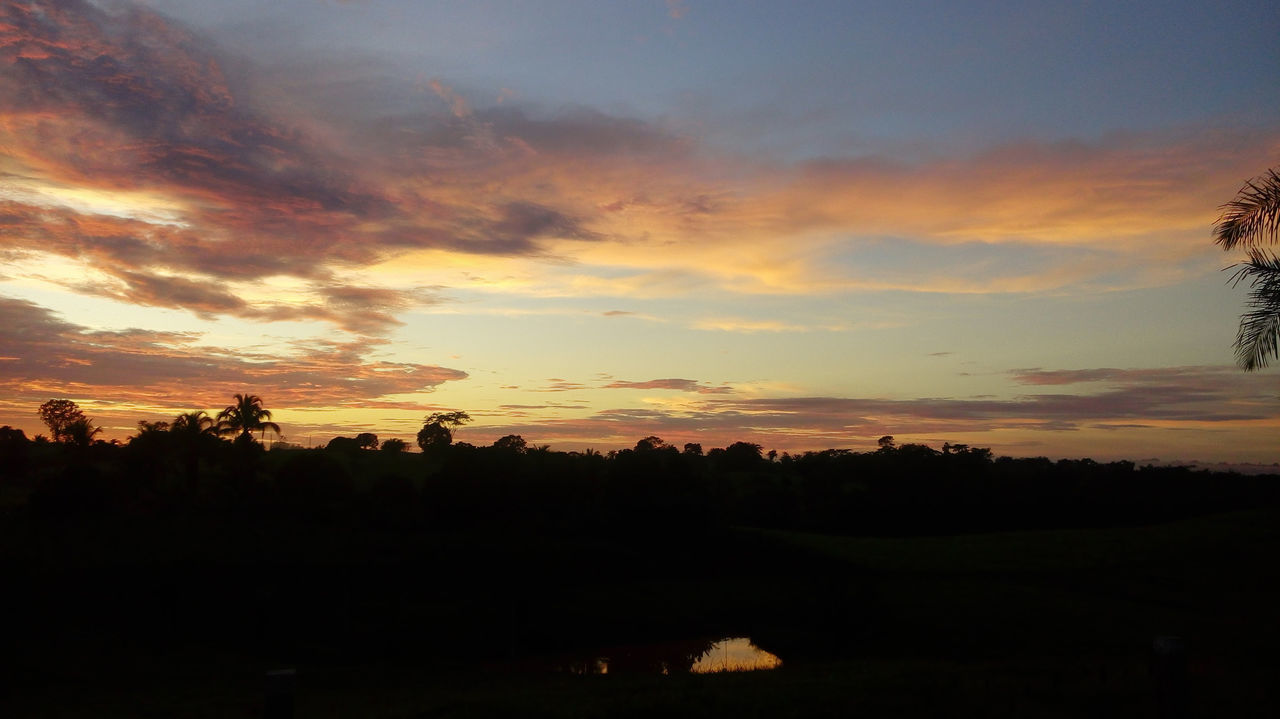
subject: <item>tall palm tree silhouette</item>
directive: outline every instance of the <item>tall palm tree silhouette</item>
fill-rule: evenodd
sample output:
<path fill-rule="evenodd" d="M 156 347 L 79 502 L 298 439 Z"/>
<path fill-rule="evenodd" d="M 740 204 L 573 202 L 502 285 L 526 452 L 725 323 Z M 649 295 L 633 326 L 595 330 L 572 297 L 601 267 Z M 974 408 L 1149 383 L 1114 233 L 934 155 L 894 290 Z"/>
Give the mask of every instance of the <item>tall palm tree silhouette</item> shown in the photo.
<path fill-rule="evenodd" d="M 1221 207 L 1222 213 L 1214 227 L 1214 241 L 1227 251 L 1240 246 L 1248 252 L 1248 259 L 1238 264 L 1231 281 L 1234 286 L 1246 281 L 1249 285 L 1248 310 L 1242 315 L 1234 347 L 1238 365 L 1247 371 L 1266 367 L 1272 358 L 1280 360 L 1280 258 L 1260 246 L 1265 242 L 1274 245 L 1280 237 L 1280 176 L 1274 168 L 1261 177 L 1246 182 L 1234 199 Z"/>
<path fill-rule="evenodd" d="M 263 401 L 259 396 L 250 394 L 235 394 L 234 398 L 235 402 L 218 413 L 217 419 L 219 433 L 231 435 L 238 434 L 237 441 L 252 441 L 251 433 L 255 430 L 270 430 L 279 436 L 281 428 L 271 420 L 273 414 L 262 406 Z"/>

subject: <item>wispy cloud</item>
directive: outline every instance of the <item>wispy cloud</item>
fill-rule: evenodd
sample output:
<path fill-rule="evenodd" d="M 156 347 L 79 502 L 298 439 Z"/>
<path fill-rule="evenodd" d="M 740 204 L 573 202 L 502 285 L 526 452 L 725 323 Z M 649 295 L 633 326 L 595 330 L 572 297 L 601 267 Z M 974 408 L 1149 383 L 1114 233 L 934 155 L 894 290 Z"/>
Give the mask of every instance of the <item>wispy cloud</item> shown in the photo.
<path fill-rule="evenodd" d="M 376 297 L 378 320 L 358 326 L 322 302 L 307 310 L 254 310 L 221 283 L 284 275 L 305 279 L 320 298 L 335 274 L 433 250 L 543 262 L 523 291 L 569 295 L 601 292 L 640 297 L 690 292 L 698 288 L 765 294 L 855 291 L 1037 292 L 1107 280 L 1112 286 L 1177 279 L 1180 263 L 1202 251 L 1204 229 L 1218 205 L 1280 140 L 1272 131 L 1130 133 L 1085 143 L 1019 143 L 967 155 L 900 163 L 870 156 L 790 163 L 732 156 L 658 123 L 577 107 L 549 113 L 513 102 L 477 108 L 443 78 L 428 79 L 426 89 L 443 99 L 444 109 L 295 119 L 266 108 L 221 69 L 233 63 L 199 35 L 140 5 L 102 7 L 83 0 L 60 2 L 11 2 L 1 10 L 0 60 L 12 69 L 0 81 L 0 131 L 7 169 L 26 189 L 0 198 L 10 251 L 55 253 L 115 275 L 115 285 L 82 288 L 144 304 L 247 317 L 328 319 L 362 333 L 395 326 L 395 314 L 414 302 L 409 289 L 390 288 Z M 907 236 L 922 244 L 1018 243 L 1090 250 L 1077 257 L 1057 256 L 997 273 L 976 265 L 894 275 L 832 260 L 854 242 Z M 736 331 L 786 331 L 792 327 L 706 320 Z"/>
<path fill-rule="evenodd" d="M 1166 383 L 1179 383 L 1189 378 L 1222 377 L 1225 369 L 1217 367 L 1171 367 L 1169 368 L 1149 368 L 1129 369 L 1103 368 L 1072 370 L 1046 370 L 1038 368 L 1012 370 L 1011 374 L 1018 383 L 1034 385 L 1067 385 L 1085 383 L 1105 383 L 1122 386 L 1139 384 L 1152 385 Z"/>
<path fill-rule="evenodd" d="M 1280 429 L 1280 409 L 1264 398 L 1280 395 L 1280 378 L 1265 378 L 1262 388 L 1241 383 L 1239 373 L 1230 367 L 1182 367 L 1159 370 L 1063 370 L 1084 377 L 1105 376 L 1116 380 L 1115 386 L 1080 394 L 1035 394 L 1004 398 L 929 397 L 898 399 L 863 397 L 706 397 L 668 406 L 606 408 L 586 417 L 540 419 L 488 429 L 577 444 L 620 443 L 660 431 L 674 439 L 727 443 L 745 438 L 781 448 L 818 449 L 896 433 L 920 437 L 1002 438 L 1012 432 L 1020 436 L 1101 431 L 1113 435 L 1126 432 L 1190 429 L 1208 436 L 1217 426 L 1262 436 Z M 673 389 L 698 387 L 692 380 L 654 380 Z M 1014 373 L 1019 382 L 1028 372 L 1021 370 Z"/>
<path fill-rule="evenodd" d="M 715 141 L 715 130 L 582 106 L 540 105 L 526 93 L 479 91 L 450 76 L 387 80 L 388 67 L 308 55 L 306 78 L 242 72 L 245 60 L 140 3 L 81 0 L 13 0 L 0 5 L 0 223 L 4 279 L 147 307 L 186 310 L 203 319 L 320 322 L 328 341 L 287 347 L 281 355 L 232 353 L 190 333 L 102 333 L 19 299 L 0 299 L 0 383 L 11 406 L 61 393 L 127 403 L 220 402 L 252 381 L 279 406 L 417 407 L 402 397 L 466 377 L 459 369 L 388 361 L 377 353 L 417 308 L 447 313 L 613 317 L 610 333 L 638 319 L 664 323 L 672 332 L 813 333 L 899 325 L 897 314 L 863 321 L 809 310 L 758 316 L 743 296 L 854 296 L 874 293 L 1043 294 L 1179 283 L 1223 264 L 1206 239 L 1218 205 L 1280 150 L 1278 129 L 1203 126 L 1108 134 L 1075 141 L 1013 141 L 1000 146 L 889 157 L 868 152 L 802 160 L 740 153 Z M 908 425 L 921 431 L 1148 432 L 1153 428 L 1275 424 L 1275 413 L 1223 369 L 1185 367 L 1160 369 L 1021 369 L 1007 375 L 1017 394 L 977 398 L 776 397 L 780 394 L 685 379 L 547 381 L 515 392 L 567 392 L 636 389 L 653 405 L 546 419 L 529 407 L 524 426 L 557 438 L 635 438 L 662 426 L 694 436 L 768 436 L 795 446 L 817 446 Z M 658 306 L 647 299 L 704 297 L 717 303 Z M 689 21 L 681 1 L 651 7 Z M 526 301 L 594 297 L 594 304 Z"/>
<path fill-rule="evenodd" d="M 464 119 L 470 116 L 472 111 L 469 102 L 458 93 L 437 78 L 432 78 L 428 84 L 429 88 L 449 105 L 450 111 L 456 118 Z"/>
<path fill-rule="evenodd" d="M 559 378 L 548 378 L 546 384 L 539 388 L 533 389 L 530 391 L 545 392 L 563 392 L 588 389 L 588 385 Z"/>
<path fill-rule="evenodd" d="M 614 381 L 602 386 L 607 389 L 669 390 L 702 394 L 727 394 L 733 391 L 729 385 L 706 385 L 696 380 L 675 378 L 641 381 Z"/>

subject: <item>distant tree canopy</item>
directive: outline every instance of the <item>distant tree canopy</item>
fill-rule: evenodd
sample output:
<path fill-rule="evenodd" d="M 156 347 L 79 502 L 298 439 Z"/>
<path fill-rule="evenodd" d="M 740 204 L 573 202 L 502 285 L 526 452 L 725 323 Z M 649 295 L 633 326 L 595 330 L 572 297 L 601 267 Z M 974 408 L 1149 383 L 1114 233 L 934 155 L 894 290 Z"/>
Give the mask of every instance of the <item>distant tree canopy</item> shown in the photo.
<path fill-rule="evenodd" d="M 527 449 L 527 442 L 519 435 L 506 435 L 495 441 L 492 446 L 497 449 L 520 453 L 524 453 Z"/>
<path fill-rule="evenodd" d="M 24 431 L 7 425 L 0 427 L 0 448 L 12 446 L 26 445 L 30 441 L 26 436 Z"/>
<path fill-rule="evenodd" d="M 452 442 L 452 429 L 460 426 L 470 421 L 469 415 L 462 411 L 441 413 L 433 413 L 425 418 L 424 425 L 417 435 L 417 444 L 424 453 L 434 452 L 449 446 Z"/>
<path fill-rule="evenodd" d="M 737 470 L 747 470 L 762 461 L 762 445 L 746 442 L 736 442 L 725 448 L 723 460 L 727 467 Z"/>
<path fill-rule="evenodd" d="M 325 445 L 325 450 L 336 451 L 356 451 L 358 447 L 354 438 L 343 436 L 339 436 L 331 439 Z"/>
<path fill-rule="evenodd" d="M 634 451 L 639 452 L 651 451 L 663 449 L 668 447 L 667 443 L 659 437 L 651 435 L 638 441 L 634 447 Z"/>
<path fill-rule="evenodd" d="M 65 441 L 77 447 L 86 447 L 93 443 L 97 435 L 102 432 L 102 428 L 96 425 L 89 418 L 79 418 L 69 423 L 65 428 Z"/>
<path fill-rule="evenodd" d="M 1172 467 L 1135 467 L 1132 462 L 994 458 L 991 449 L 947 442 L 940 449 L 883 436 L 867 452 L 839 449 L 779 455 L 747 440 L 705 450 L 696 442 L 674 445 L 653 434 L 607 455 L 591 450 L 558 453 L 509 433 L 486 447 L 453 441 L 453 430 L 471 420 L 465 411 L 427 415 L 417 440 L 427 457 L 401 456 L 406 442 L 396 437 L 380 443 L 373 432 L 333 439 L 325 449 L 267 454 L 246 430 L 265 423 L 260 397 L 241 394 L 222 418 L 223 435 L 233 423 L 239 433 L 234 443 L 219 435 L 214 419 L 196 410 L 165 421 L 141 421 L 127 447 L 94 441 L 101 431 L 69 400 L 47 402 L 41 412 L 60 442 L 28 441 L 21 430 L 0 427 L 0 477 L 18 477 L 17 487 L 32 488 L 28 506 L 51 517 L 127 510 L 140 516 L 186 506 L 214 512 L 251 510 L 261 517 L 286 517 L 308 523 L 357 522 L 427 530 L 484 527 L 502 532 L 527 527 L 549 532 L 628 533 L 675 539 L 716 527 L 739 526 L 880 536 L 1057 527 L 1106 526 L 1158 521 L 1280 501 L 1280 477 L 1245 478 Z"/>
<path fill-rule="evenodd" d="M 67 442 L 71 441 L 72 426 L 80 422 L 87 422 L 87 418 L 75 402 L 67 399 L 51 399 L 42 404 L 38 411 L 40 417 L 49 429 L 53 440 L 59 442 Z M 81 432 L 85 430 L 86 425 L 79 425 L 77 431 Z"/>
<path fill-rule="evenodd" d="M 170 429 L 170 423 L 163 421 L 150 422 L 145 420 L 140 420 L 137 425 L 139 431 L 137 436 L 140 437 L 148 435 L 169 433 Z"/>
<path fill-rule="evenodd" d="M 336 437 L 328 442 L 325 449 L 343 451 L 376 450 L 379 445 L 378 438 L 374 433 L 361 433 L 354 438 L 342 436 Z"/>

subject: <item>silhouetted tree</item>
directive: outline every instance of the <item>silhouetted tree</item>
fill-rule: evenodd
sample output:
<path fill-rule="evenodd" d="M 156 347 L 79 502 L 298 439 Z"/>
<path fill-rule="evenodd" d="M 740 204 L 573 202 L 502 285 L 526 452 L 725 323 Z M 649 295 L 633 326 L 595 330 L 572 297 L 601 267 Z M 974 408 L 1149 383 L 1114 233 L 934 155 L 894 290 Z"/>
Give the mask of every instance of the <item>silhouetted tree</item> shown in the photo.
<path fill-rule="evenodd" d="M 440 424 L 427 422 L 418 432 L 416 436 L 416 442 L 422 452 L 428 453 L 437 451 L 452 444 L 452 433 L 449 428 Z"/>
<path fill-rule="evenodd" d="M 1272 358 L 1280 359 L 1280 258 L 1259 246 L 1264 243 L 1275 244 L 1280 235 L 1280 175 L 1272 168 L 1261 177 L 1246 182 L 1233 200 L 1222 206 L 1223 213 L 1214 225 L 1215 242 L 1227 251 L 1239 246 L 1248 251 L 1248 260 L 1238 264 L 1231 281 L 1234 286 L 1246 281 L 1250 288 L 1247 312 L 1242 316 L 1234 346 L 1238 365 L 1247 371 L 1266 367 Z"/>
<path fill-rule="evenodd" d="M 31 442 L 26 436 L 24 431 L 7 425 L 0 427 L 0 447 L 6 447 L 18 444 L 25 445 Z"/>
<path fill-rule="evenodd" d="M 750 470 L 763 461 L 762 452 L 762 445 L 742 441 L 736 442 L 725 448 L 724 454 L 720 460 L 724 468 L 730 471 L 741 471 Z"/>
<path fill-rule="evenodd" d="M 694 456 L 703 456 L 703 449 L 701 444 L 697 443 L 686 443 L 683 447 L 684 454 Z"/>
<path fill-rule="evenodd" d="M 668 447 L 667 442 L 656 436 L 648 436 L 638 441 L 634 447 L 634 451 L 639 452 L 658 450 Z"/>
<path fill-rule="evenodd" d="M 162 435 L 168 433 L 170 429 L 170 423 L 162 421 L 150 422 L 144 420 L 140 420 L 137 425 L 139 431 L 135 438 L 142 437 L 149 435 Z"/>
<path fill-rule="evenodd" d="M 496 449 L 518 453 L 525 453 L 527 449 L 527 442 L 519 435 L 506 435 L 495 441 L 492 446 Z"/>
<path fill-rule="evenodd" d="M 470 416 L 466 412 L 457 411 L 442 413 L 434 413 L 425 418 L 423 428 L 417 433 L 417 444 L 424 453 L 434 452 L 449 446 L 452 442 L 452 433 L 451 428 L 456 428 L 470 421 Z"/>
<path fill-rule="evenodd" d="M 31 442 L 26 436 L 23 430 L 6 425 L 0 428 L 0 476 L 6 475 L 16 477 L 24 473 L 27 466 Z"/>
<path fill-rule="evenodd" d="M 330 440 L 326 446 L 327 450 L 352 453 L 367 450 L 376 450 L 378 446 L 378 440 L 376 435 L 372 433 L 361 433 L 354 438 L 342 436 L 336 437 Z"/>
<path fill-rule="evenodd" d="M 392 438 L 382 442 L 381 446 L 381 450 L 385 452 L 394 453 L 404 452 L 408 444 L 403 440 L 398 438 Z"/>
<path fill-rule="evenodd" d="M 154 490 L 165 486 L 164 479 L 175 473 L 172 469 L 179 458 L 169 422 L 140 420 L 137 424 L 137 433 L 128 438 L 126 457 L 129 464 L 127 475 L 131 480 L 144 484 Z"/>
<path fill-rule="evenodd" d="M 96 436 L 102 432 L 102 428 L 96 425 L 88 418 L 82 417 L 72 421 L 63 428 L 65 441 L 79 448 L 86 448 L 92 444 Z"/>
<path fill-rule="evenodd" d="M 878 450 L 886 452 L 891 451 L 896 447 L 894 436 L 890 435 L 886 435 L 881 437 L 877 440 Z"/>
<path fill-rule="evenodd" d="M 212 439 L 216 439 L 218 435 L 217 426 L 214 420 L 204 410 L 185 413 L 177 416 L 169 426 L 170 433 L 178 437 L 189 438 L 194 442 L 206 442 Z"/>
<path fill-rule="evenodd" d="M 74 423 L 86 419 L 84 414 L 75 402 L 65 399 L 51 399 L 41 405 L 38 412 L 43 422 L 49 427 L 53 440 L 59 442 L 70 442 L 69 428 Z"/>
<path fill-rule="evenodd" d="M 325 446 L 325 451 L 340 452 L 349 452 L 354 453 L 360 449 L 355 438 L 343 436 L 337 436 L 328 441 Z"/>
<path fill-rule="evenodd" d="M 203 409 L 178 415 L 170 425 L 169 434 L 177 452 L 181 458 L 187 478 L 188 488 L 193 492 L 198 489 L 199 477 L 199 459 L 218 444 L 218 425 Z"/>
<path fill-rule="evenodd" d="M 23 430 L 6 425 L 0 428 L 0 446 L 9 446 L 16 443 L 25 445 L 30 442 Z"/>
<path fill-rule="evenodd" d="M 271 421 L 272 413 L 263 407 L 263 401 L 259 396 L 250 394 L 236 394 L 234 403 L 217 414 L 218 427 L 221 433 L 238 435 L 237 442 L 252 442 L 251 432 L 257 430 L 270 430 L 279 436 L 280 430 L 278 425 Z"/>

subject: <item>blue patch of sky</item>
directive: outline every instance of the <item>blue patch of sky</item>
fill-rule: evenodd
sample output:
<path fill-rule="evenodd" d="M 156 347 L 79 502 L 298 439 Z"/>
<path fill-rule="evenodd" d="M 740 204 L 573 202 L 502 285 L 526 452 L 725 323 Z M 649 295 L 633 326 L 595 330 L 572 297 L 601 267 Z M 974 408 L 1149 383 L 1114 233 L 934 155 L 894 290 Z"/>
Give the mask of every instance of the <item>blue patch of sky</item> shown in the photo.
<path fill-rule="evenodd" d="M 1280 6 L 1269 0 L 1063 4 L 1058 2 L 691 2 L 683 19 L 670 19 L 663 3 L 603 3 L 597 2 L 317 3 L 312 0 L 197 2 L 193 0 L 152 0 L 152 5 L 224 32 L 234 44 L 309 54 L 343 50 L 394 59 L 404 72 L 438 76 L 494 98 L 502 86 L 546 105 L 586 104 L 608 111 L 627 108 L 643 115 L 687 114 L 716 136 L 790 154 L 823 154 L 832 148 L 911 138 L 986 142 L 1011 137 L 1079 137 L 1126 129 L 1200 122 L 1227 114 L 1235 121 L 1270 122 L 1280 109 L 1280 87 L 1273 78 L 1280 61 Z"/>

